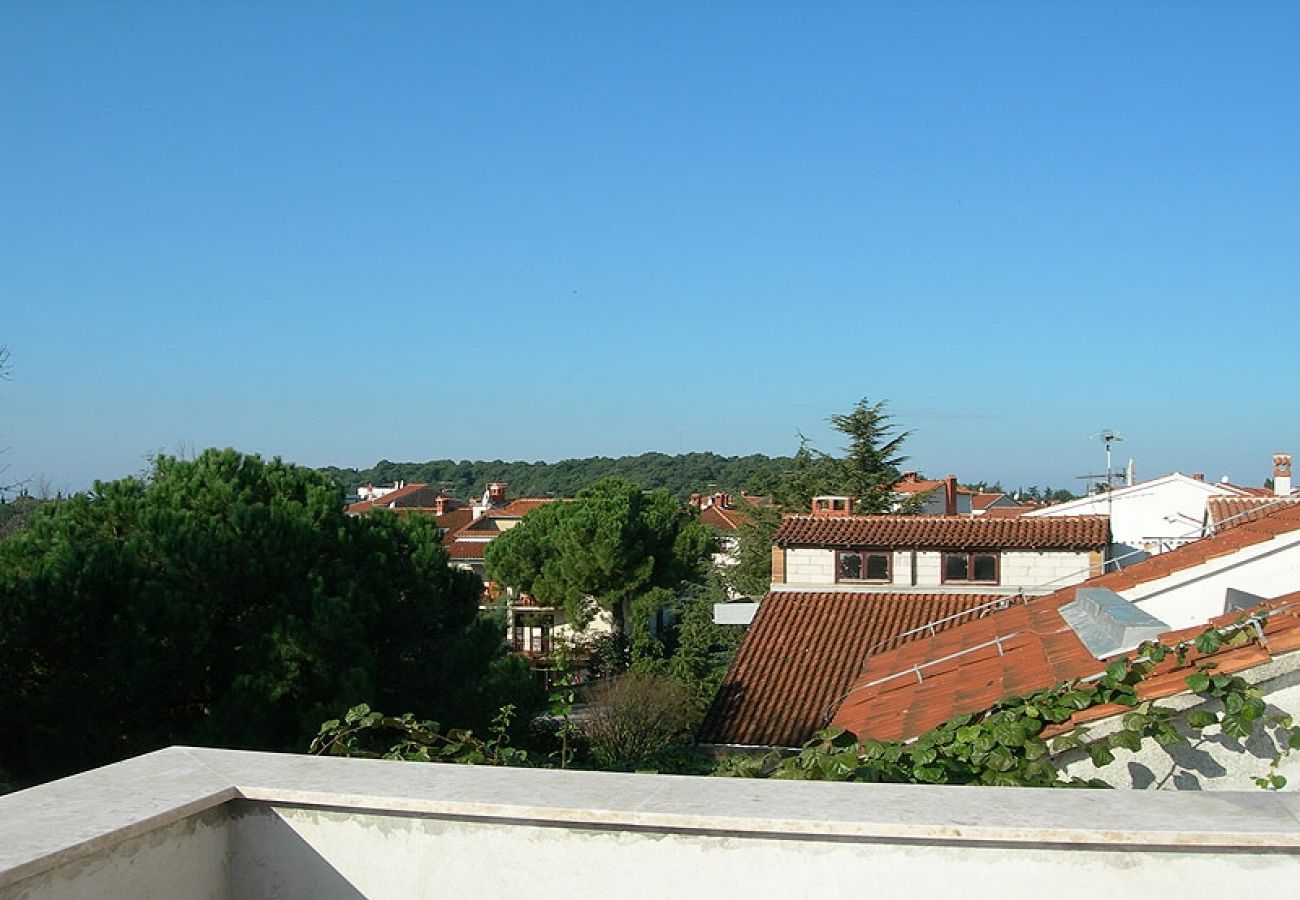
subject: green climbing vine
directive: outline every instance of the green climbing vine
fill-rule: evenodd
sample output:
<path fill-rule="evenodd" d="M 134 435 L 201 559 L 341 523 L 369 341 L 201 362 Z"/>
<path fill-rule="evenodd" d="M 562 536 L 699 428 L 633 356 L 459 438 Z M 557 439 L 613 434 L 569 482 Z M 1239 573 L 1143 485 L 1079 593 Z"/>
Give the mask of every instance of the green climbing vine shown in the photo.
<path fill-rule="evenodd" d="M 1095 678 L 1063 682 L 1047 690 L 1001 700 L 984 712 L 957 716 L 908 743 L 856 739 L 854 735 L 837 727 L 823 730 L 794 754 L 775 750 L 763 757 L 730 757 L 721 763 L 716 774 L 744 777 L 910 783 L 1106 787 L 1106 781 L 1063 777 L 1052 757 L 1070 750 L 1085 752 L 1099 769 L 1114 761 L 1114 749 L 1138 751 L 1148 738 L 1166 747 L 1188 739 L 1174 724 L 1179 712 L 1140 698 L 1137 687 L 1171 654 L 1177 666 L 1185 666 L 1192 650 L 1208 656 L 1224 646 L 1242 645 L 1261 633 L 1266 614 L 1258 611 L 1222 628 L 1208 628 L 1193 640 L 1172 647 L 1156 642 L 1144 643 L 1133 657 L 1114 660 Z M 1261 690 L 1238 676 L 1216 673 L 1214 662 L 1203 662 L 1185 679 L 1189 689 L 1207 701 L 1180 720 L 1198 736 L 1216 725 L 1226 737 L 1245 738 L 1258 726 L 1275 728 L 1274 745 L 1280 747 L 1267 772 L 1254 780 L 1260 787 L 1275 790 L 1285 786 L 1287 779 L 1276 771 L 1281 760 L 1300 747 L 1300 730 L 1286 714 L 1269 714 Z M 1116 730 L 1099 739 L 1090 739 L 1088 727 L 1078 726 L 1050 738 L 1045 734 L 1081 713 L 1105 703 L 1127 707 Z"/>
<path fill-rule="evenodd" d="M 466 729 L 449 729 L 444 733 L 436 722 L 417 719 L 410 713 L 399 716 L 386 716 L 364 704 L 350 708 L 342 719 L 331 719 L 322 724 L 309 749 L 311 754 L 427 762 L 449 762 L 480 765 L 526 765 L 528 760 L 525 750 L 509 745 L 508 732 L 515 713 L 513 704 L 502 707 L 490 725 L 488 736 L 481 739 Z"/>

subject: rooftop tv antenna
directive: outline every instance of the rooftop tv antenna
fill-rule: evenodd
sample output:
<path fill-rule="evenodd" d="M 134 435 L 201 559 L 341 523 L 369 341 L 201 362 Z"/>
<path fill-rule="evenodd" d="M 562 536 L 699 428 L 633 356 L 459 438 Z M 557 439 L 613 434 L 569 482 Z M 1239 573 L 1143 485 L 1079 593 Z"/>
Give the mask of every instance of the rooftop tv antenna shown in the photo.
<path fill-rule="evenodd" d="M 1106 487 L 1109 492 L 1113 484 L 1112 463 L 1112 444 L 1117 441 L 1122 442 L 1124 438 L 1109 429 L 1105 429 L 1098 435 L 1105 445 L 1106 459 Z"/>
<path fill-rule="evenodd" d="M 1112 454 L 1112 445 L 1116 442 L 1121 442 L 1125 439 L 1110 429 L 1106 429 L 1094 436 L 1100 438 L 1105 445 L 1106 459 L 1106 472 L 1102 474 L 1088 474 L 1075 476 L 1079 479 L 1104 485 L 1104 490 L 1110 491 L 1117 477 L 1124 477 L 1122 473 L 1113 473 Z M 1089 493 L 1093 492 L 1089 488 Z"/>
<path fill-rule="evenodd" d="M 1109 519 L 1112 514 L 1112 499 L 1113 481 L 1112 448 L 1113 443 L 1124 440 L 1122 436 L 1109 429 L 1103 429 L 1098 436 L 1104 442 L 1106 455 L 1106 478 L 1105 485 L 1107 505 L 1107 515 Z M 1111 546 L 1108 542 L 1103 558 L 1103 572 L 1109 571 L 1112 564 L 1110 557 Z"/>

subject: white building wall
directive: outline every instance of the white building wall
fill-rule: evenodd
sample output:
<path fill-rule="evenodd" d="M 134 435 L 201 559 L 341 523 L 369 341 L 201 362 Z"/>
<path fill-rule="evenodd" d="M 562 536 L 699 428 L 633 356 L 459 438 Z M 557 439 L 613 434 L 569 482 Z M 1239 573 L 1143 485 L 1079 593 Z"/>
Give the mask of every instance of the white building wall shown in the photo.
<path fill-rule="evenodd" d="M 427 764 L 177 748 L 0 799 L 0 896 L 42 898 L 266 897 L 353 900 L 364 897 L 719 897 L 784 898 L 807 893 L 836 897 L 870 893 L 886 897 L 984 897 L 1066 900 L 1203 893 L 1206 885 L 1230 885 L 1233 896 L 1283 896 L 1300 875 L 1296 824 L 1300 801 L 1294 793 L 1188 791 L 1154 798 L 1127 791 L 1049 791 L 1040 789 L 764 781 Z M 186 835 L 186 825 L 197 815 L 213 822 Z M 509 864 L 484 864 L 504 849 Z"/>
<path fill-rule="evenodd" d="M 887 585 L 854 582 L 840 584 L 836 582 L 835 551 L 821 548 L 792 548 L 786 550 L 785 587 L 861 587 L 939 590 L 970 585 L 946 585 L 943 580 L 942 559 L 944 554 L 939 551 L 896 551 L 891 554 L 891 582 Z M 1006 551 L 1001 554 L 1000 584 L 995 587 L 1058 589 L 1086 579 L 1090 573 L 1090 556 L 1089 552 L 1053 551 Z"/>
<path fill-rule="evenodd" d="M 835 586 L 835 551 L 818 548 L 788 548 L 785 554 L 785 575 L 787 584 Z"/>
<path fill-rule="evenodd" d="M 1007 551 L 1002 554 L 1001 565 L 1001 585 L 1029 588 L 1048 588 L 1055 590 L 1086 580 L 1090 576 L 1091 554 L 1087 552 L 1044 551 Z"/>
<path fill-rule="evenodd" d="M 1198 625 L 1224 612 L 1226 589 L 1231 588 L 1269 598 L 1292 592 L 1297 587 L 1297 575 L 1300 571 L 1300 532 L 1292 532 L 1262 543 L 1207 561 L 1203 564 L 1119 592 L 1126 598 L 1174 630 Z"/>
<path fill-rule="evenodd" d="M 1024 515 L 1032 517 L 1090 515 L 1109 515 L 1112 538 L 1121 567 L 1143 559 L 1199 538 L 1208 499 L 1215 496 L 1237 496 L 1236 492 L 1216 484 L 1200 481 L 1175 473 L 1152 481 L 1113 490 L 1110 495 L 1100 494 L 1034 510 Z"/>
<path fill-rule="evenodd" d="M 921 587 L 934 587 L 942 584 L 942 562 L 940 553 L 931 551 L 917 551 L 916 556 L 916 586 Z"/>

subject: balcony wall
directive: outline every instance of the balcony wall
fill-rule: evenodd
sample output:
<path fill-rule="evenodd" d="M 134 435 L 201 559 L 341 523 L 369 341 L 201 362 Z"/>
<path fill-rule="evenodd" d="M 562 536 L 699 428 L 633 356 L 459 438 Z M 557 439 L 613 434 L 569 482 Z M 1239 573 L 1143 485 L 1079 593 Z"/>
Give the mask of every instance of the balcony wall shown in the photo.
<path fill-rule="evenodd" d="M 1214 890 L 1279 893 L 1300 875 L 1300 799 L 1293 794 L 1109 792 L 823 784 L 460 767 L 174 748 L 0 799 L 0 897 L 350 898 L 463 896 L 568 897 L 865 895 L 1066 898 Z"/>

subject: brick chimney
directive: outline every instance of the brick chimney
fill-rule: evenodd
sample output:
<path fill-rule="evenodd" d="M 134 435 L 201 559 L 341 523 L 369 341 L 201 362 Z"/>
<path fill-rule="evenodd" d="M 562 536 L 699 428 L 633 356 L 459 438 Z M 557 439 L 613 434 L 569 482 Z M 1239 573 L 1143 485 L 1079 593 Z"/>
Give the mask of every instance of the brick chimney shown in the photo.
<path fill-rule="evenodd" d="M 444 495 L 440 494 L 434 498 L 433 508 L 435 516 L 442 516 L 448 511 L 447 506 L 450 498 Z"/>
<path fill-rule="evenodd" d="M 817 517 L 831 518 L 840 517 L 847 517 L 852 515 L 852 499 L 846 496 L 820 496 L 812 498 L 812 516 Z"/>
<path fill-rule="evenodd" d="M 944 481 L 944 515 L 957 515 L 957 480 L 955 475 L 948 475 Z"/>
<path fill-rule="evenodd" d="M 504 505 L 506 501 L 506 497 L 507 483 L 489 483 L 487 488 L 489 504 L 494 507 Z"/>
<path fill-rule="evenodd" d="M 1290 454 L 1275 454 L 1273 458 L 1274 462 L 1273 481 L 1274 495 L 1279 496 L 1289 496 L 1292 490 L 1291 471 L 1292 458 Z"/>

